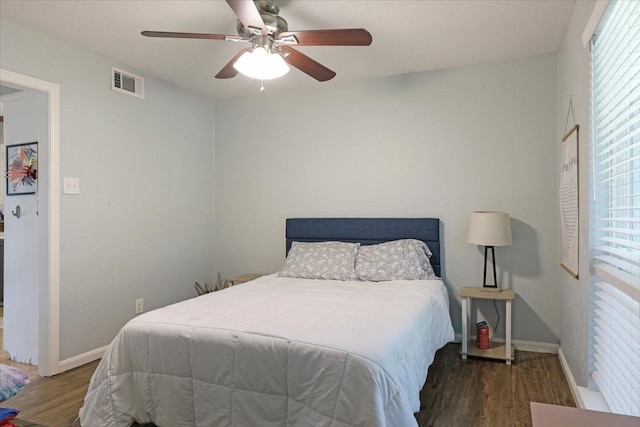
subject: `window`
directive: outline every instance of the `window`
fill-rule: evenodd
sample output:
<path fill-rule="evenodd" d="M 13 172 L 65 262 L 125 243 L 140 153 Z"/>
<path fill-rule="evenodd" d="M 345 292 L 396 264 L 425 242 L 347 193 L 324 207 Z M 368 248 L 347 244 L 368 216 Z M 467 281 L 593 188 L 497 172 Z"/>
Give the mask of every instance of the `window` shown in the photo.
<path fill-rule="evenodd" d="M 600 391 L 612 412 L 640 416 L 640 1 L 610 1 L 592 40 L 592 194 L 590 222 L 591 235 L 590 246 L 592 273 L 591 281 L 590 346 L 590 385 Z"/>

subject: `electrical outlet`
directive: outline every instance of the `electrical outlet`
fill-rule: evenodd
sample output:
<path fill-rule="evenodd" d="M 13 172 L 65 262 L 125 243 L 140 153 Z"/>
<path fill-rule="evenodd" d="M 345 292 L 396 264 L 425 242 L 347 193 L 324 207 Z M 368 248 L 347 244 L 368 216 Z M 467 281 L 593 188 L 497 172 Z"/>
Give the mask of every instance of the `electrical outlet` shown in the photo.
<path fill-rule="evenodd" d="M 139 298 L 141 299 L 136 299 L 135 304 L 135 308 L 136 314 L 142 313 L 144 311 L 143 298 Z"/>

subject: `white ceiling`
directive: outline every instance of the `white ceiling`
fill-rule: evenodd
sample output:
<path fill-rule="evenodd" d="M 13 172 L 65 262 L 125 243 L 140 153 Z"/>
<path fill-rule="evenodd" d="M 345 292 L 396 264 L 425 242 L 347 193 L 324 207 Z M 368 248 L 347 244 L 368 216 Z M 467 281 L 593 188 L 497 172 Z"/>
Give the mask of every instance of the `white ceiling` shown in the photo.
<path fill-rule="evenodd" d="M 336 72 L 337 76 L 329 82 L 320 83 L 295 69 L 282 78 L 265 83 L 268 91 L 323 85 L 328 86 L 351 80 L 371 78 L 520 58 L 558 51 L 576 0 L 276 0 L 281 10 L 280 15 L 288 21 L 290 30 L 344 28 L 366 28 L 374 38 L 370 47 L 298 47 L 300 51 Z M 132 73 L 140 70 L 196 92 L 214 97 L 226 97 L 255 93 L 260 85 L 241 75 L 229 80 L 214 79 L 214 75 L 246 44 L 219 41 L 147 38 L 140 35 L 142 30 L 235 34 L 236 17 L 223 0 L 99 0 L 0 0 L 1 17 L 127 65 Z"/>

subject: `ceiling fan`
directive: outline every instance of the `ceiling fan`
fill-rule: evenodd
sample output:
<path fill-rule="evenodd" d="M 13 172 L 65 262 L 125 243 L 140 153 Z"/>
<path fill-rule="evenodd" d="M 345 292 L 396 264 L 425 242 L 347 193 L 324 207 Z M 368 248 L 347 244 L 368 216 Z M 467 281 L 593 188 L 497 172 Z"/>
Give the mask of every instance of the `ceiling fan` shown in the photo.
<path fill-rule="evenodd" d="M 292 46 L 369 46 L 372 41 L 372 35 L 363 28 L 289 31 L 287 21 L 279 15 L 280 10 L 273 0 L 225 0 L 238 18 L 237 29 L 238 35 L 150 31 L 143 31 L 141 35 L 149 37 L 198 39 L 218 40 L 250 43 L 251 47 L 242 49 L 216 74 L 215 78 L 224 79 L 235 77 L 239 72 L 253 78 L 264 80 L 281 76 L 289 70 L 288 64 L 300 70 L 319 81 L 327 81 L 336 76 L 335 72 L 298 51 Z"/>

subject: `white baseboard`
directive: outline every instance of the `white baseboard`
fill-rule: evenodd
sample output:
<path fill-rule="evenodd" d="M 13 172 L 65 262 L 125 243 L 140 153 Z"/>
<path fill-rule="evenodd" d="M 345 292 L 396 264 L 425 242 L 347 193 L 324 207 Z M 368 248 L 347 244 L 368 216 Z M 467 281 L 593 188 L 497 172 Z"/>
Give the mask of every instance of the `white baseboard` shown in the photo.
<path fill-rule="evenodd" d="M 69 358 L 59 362 L 58 373 L 70 370 L 99 359 L 103 356 L 108 347 L 109 346 L 105 346 L 100 348 L 90 351 L 80 355 Z"/>
<path fill-rule="evenodd" d="M 560 348 L 558 353 L 561 365 L 566 377 L 573 397 L 578 408 L 583 409 L 605 412 L 612 412 L 600 392 L 589 390 L 588 388 L 577 385 L 569 367 L 567 361 L 561 348 Z"/>
<path fill-rule="evenodd" d="M 546 353 L 557 354 L 560 345 L 552 343 L 536 342 L 521 340 L 512 340 L 512 344 L 516 350 L 535 352 L 542 353 Z M 462 339 L 462 334 L 455 334 L 455 343 L 461 343 Z M 490 341 L 501 343 L 505 343 L 505 339 L 499 338 L 495 338 Z M 471 335 L 469 339 L 475 339 L 475 335 Z"/>
<path fill-rule="evenodd" d="M 585 406 L 581 394 L 569 367 L 561 347 L 560 349 L 559 347 L 558 354 L 561 366 L 563 370 L 571 391 L 573 397 L 576 404 L 578 408 L 585 409 Z"/>

